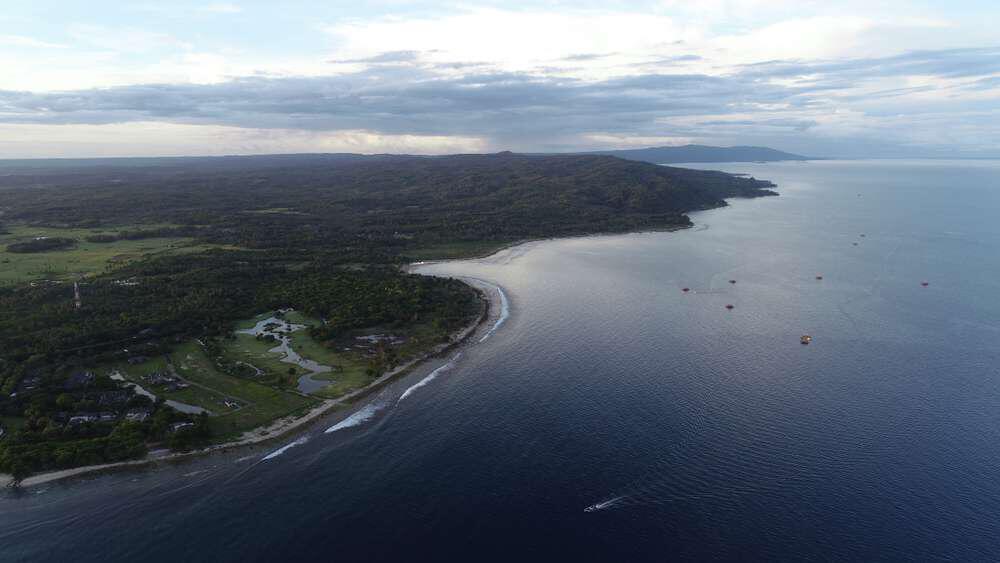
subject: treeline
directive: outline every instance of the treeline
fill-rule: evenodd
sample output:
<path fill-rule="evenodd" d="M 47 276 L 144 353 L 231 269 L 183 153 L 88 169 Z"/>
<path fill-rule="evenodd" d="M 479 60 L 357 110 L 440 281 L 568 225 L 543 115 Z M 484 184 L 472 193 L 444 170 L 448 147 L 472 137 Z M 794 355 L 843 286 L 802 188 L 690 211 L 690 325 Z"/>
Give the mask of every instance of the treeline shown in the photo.
<path fill-rule="evenodd" d="M 76 239 L 65 237 L 42 237 L 23 242 L 9 244 L 6 248 L 7 252 L 18 253 L 37 253 L 49 251 L 69 249 L 75 247 L 77 243 Z"/>
<path fill-rule="evenodd" d="M 232 332 L 234 321 L 252 316 L 263 310 L 292 307 L 327 320 L 331 331 L 369 326 L 424 322 L 437 323 L 444 330 L 460 325 L 474 315 L 478 300 L 473 290 L 455 281 L 406 274 L 393 267 L 340 265 L 335 261 L 300 262 L 301 256 L 276 252 L 214 251 L 208 253 L 172 256 L 139 262 L 81 284 L 82 307 L 76 310 L 71 288 L 62 284 L 0 288 L 0 386 L 10 393 L 23 375 L 57 362 L 75 362 L 83 366 L 122 358 L 124 347 L 132 352 L 168 349 L 174 342 L 195 337 L 223 336 Z"/>
<path fill-rule="evenodd" d="M 85 241 L 95 243 L 110 243 L 123 240 L 140 240 L 153 238 L 192 237 L 198 237 L 202 230 L 195 226 L 177 226 L 134 230 L 124 230 L 116 232 L 102 233 L 86 236 Z"/>
<path fill-rule="evenodd" d="M 99 228 L 118 224 L 169 223 L 181 226 L 159 231 L 158 236 L 194 236 L 204 241 L 258 249 L 281 248 L 354 247 L 366 262 L 380 261 L 429 244 L 469 241 L 509 241 L 528 238 L 667 227 L 689 224 L 685 212 L 723 205 L 723 198 L 768 195 L 769 183 L 722 173 L 672 168 L 602 156 L 535 156 L 508 154 L 436 157 L 313 155 L 162 162 L 147 168 L 120 165 L 33 171 L 1 177 L 0 186 L 9 197 L 8 220 Z"/>

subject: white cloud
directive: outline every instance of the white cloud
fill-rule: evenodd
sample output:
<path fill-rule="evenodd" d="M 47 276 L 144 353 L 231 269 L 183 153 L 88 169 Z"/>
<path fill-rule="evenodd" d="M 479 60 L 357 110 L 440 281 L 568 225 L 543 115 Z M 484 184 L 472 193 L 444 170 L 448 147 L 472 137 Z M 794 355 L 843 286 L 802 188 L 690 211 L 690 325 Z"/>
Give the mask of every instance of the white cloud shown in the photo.
<path fill-rule="evenodd" d="M 236 4 L 230 3 L 211 3 L 200 8 L 199 10 L 205 12 L 223 14 L 233 14 L 242 12 L 242 8 Z"/>
<path fill-rule="evenodd" d="M 342 152 L 441 154 L 464 152 L 484 152 L 491 149 L 486 141 L 472 137 L 449 136 L 391 135 L 361 130 L 322 132 L 280 129 L 260 129 L 207 125 L 193 125 L 157 122 L 135 122 L 122 124 L 86 125 L 0 124 L 0 158 L 56 157 L 159 156 L 254 154 L 267 153 Z"/>
<path fill-rule="evenodd" d="M 30 37 L 18 35 L 0 35 L 0 46 L 22 47 L 44 49 L 62 49 L 68 46 L 58 43 L 54 43 L 43 41 Z"/>

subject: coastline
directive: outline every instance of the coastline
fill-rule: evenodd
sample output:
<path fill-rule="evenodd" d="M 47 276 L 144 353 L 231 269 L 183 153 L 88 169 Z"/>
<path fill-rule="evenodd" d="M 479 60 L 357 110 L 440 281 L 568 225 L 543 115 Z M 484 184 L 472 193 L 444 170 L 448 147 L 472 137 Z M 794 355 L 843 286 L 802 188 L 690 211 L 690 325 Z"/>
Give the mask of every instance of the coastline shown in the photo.
<path fill-rule="evenodd" d="M 105 464 L 86 466 L 42 473 L 25 478 L 18 486 L 24 488 L 54 482 L 88 474 L 117 471 L 150 466 L 163 462 L 171 463 L 241 448 L 262 445 L 268 442 L 290 437 L 346 406 L 359 406 L 355 402 L 401 377 L 422 366 L 429 361 L 464 343 L 490 319 L 494 311 L 500 311 L 500 295 L 483 289 L 481 281 L 461 279 L 482 297 L 482 309 L 474 321 L 452 334 L 448 342 L 438 345 L 426 352 L 388 371 L 364 387 L 336 399 L 327 399 L 300 416 L 288 415 L 274 421 L 269 425 L 244 432 L 238 439 L 187 452 L 178 452 L 155 456 L 150 452 L 145 458 Z M 0 489 L 12 486 L 13 478 L 7 474 L 0 474 Z M 355 409 L 349 409 L 344 414 L 348 417 Z M 410 264 L 404 268 L 409 272 Z"/>
<path fill-rule="evenodd" d="M 483 298 L 483 309 L 477 319 L 462 329 L 452 334 L 449 342 L 436 346 L 429 351 L 387 372 L 366 386 L 337 399 L 325 400 L 302 416 L 290 415 L 280 418 L 269 425 L 245 432 L 239 439 L 187 452 L 178 452 L 152 457 L 148 453 L 146 458 L 49 472 L 31 476 L 20 482 L 19 487 L 28 487 L 98 472 L 106 472 L 153 465 L 162 462 L 176 462 L 191 458 L 262 444 L 291 436 L 345 406 L 353 406 L 352 401 L 363 398 L 447 351 L 464 343 L 491 317 L 493 311 L 501 311 L 501 295 L 490 291 L 484 291 L 484 286 L 494 286 L 486 281 L 470 278 L 455 278 L 470 286 Z M 585 233 L 575 235 L 555 236 L 524 239 L 502 244 L 484 253 L 436 260 L 419 261 L 400 266 L 405 273 L 412 273 L 416 267 L 445 262 L 464 260 L 482 260 L 502 253 L 513 248 L 545 241 L 629 234 L 674 232 L 695 227 L 692 223 L 620 232 L 616 231 Z M 8 487 L 14 482 L 10 475 L 0 473 L 0 488 Z M 722 199 L 722 204 L 694 211 L 715 209 L 727 206 L 730 198 Z M 345 418 L 358 409 L 348 409 Z M 503 288 L 495 286 L 501 293 Z"/>

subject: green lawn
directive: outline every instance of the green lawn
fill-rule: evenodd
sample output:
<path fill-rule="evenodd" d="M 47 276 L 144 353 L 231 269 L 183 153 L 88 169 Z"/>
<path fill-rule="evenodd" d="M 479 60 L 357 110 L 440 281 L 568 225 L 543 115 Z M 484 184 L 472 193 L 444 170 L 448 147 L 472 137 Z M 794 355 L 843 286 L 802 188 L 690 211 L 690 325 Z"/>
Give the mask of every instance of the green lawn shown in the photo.
<path fill-rule="evenodd" d="M 118 230 L 131 230 L 148 229 L 165 225 L 149 225 L 125 227 L 110 229 L 83 229 L 39 227 L 20 225 L 7 225 L 10 234 L 0 234 L 0 283 L 17 283 L 40 279 L 72 279 L 81 275 L 93 275 L 103 273 L 108 266 L 125 264 L 151 254 L 199 252 L 219 246 L 196 244 L 191 238 L 154 238 L 138 240 L 124 240 L 107 243 L 92 243 L 85 240 L 87 236 L 98 234 L 112 234 Z M 74 249 L 34 253 L 12 253 L 7 251 L 7 245 L 31 239 L 40 236 L 76 238 L 78 242 Z"/>
<path fill-rule="evenodd" d="M 355 347 L 357 343 L 353 333 L 337 340 L 331 346 L 316 340 L 304 329 L 291 333 L 290 346 L 304 358 L 332 367 L 333 371 L 314 376 L 315 379 L 330 381 L 330 385 L 312 393 L 318 397 L 337 398 L 370 384 L 373 378 L 366 373 L 368 361 L 363 352 Z M 283 354 L 270 352 L 276 345 L 272 342 L 259 340 L 248 334 L 236 334 L 234 340 L 223 341 L 224 355 L 228 361 L 239 361 L 249 363 L 273 376 L 286 374 L 293 365 L 281 361 Z M 399 363 L 403 363 L 441 342 L 440 333 L 430 325 L 418 325 L 402 330 L 377 327 L 361 331 L 357 334 L 392 334 L 406 338 L 406 343 L 396 347 Z M 284 315 L 284 319 L 296 325 L 319 326 L 323 321 L 292 310 Z M 238 323 L 237 327 L 241 330 L 251 328 L 259 321 L 275 315 L 272 310 Z M 296 375 L 305 373 L 296 367 Z"/>
<path fill-rule="evenodd" d="M 216 414 L 224 413 L 229 410 L 224 403 L 225 395 L 211 390 L 194 386 L 184 389 L 169 391 L 163 386 L 154 386 L 142 378 L 147 375 L 154 372 L 170 372 L 166 356 L 156 356 L 143 363 L 134 365 L 121 362 L 112 365 L 99 368 L 99 372 L 110 373 L 116 370 L 127 380 L 137 384 L 157 396 L 202 408 Z"/>
<path fill-rule="evenodd" d="M 294 393 L 283 391 L 252 381 L 232 376 L 219 371 L 196 341 L 189 341 L 177 347 L 169 356 L 159 356 L 137 365 L 121 363 L 99 369 L 107 374 L 116 369 L 128 380 L 141 385 L 153 394 L 209 410 L 213 415 L 210 420 L 217 439 L 222 440 L 234 437 L 245 431 L 265 425 L 280 417 L 303 411 L 318 401 Z M 186 389 L 175 391 L 168 391 L 162 387 L 155 387 L 142 380 L 143 376 L 155 371 L 168 371 L 171 363 L 177 373 L 192 385 Z M 240 406 L 236 408 L 225 405 L 226 400 L 235 400 Z"/>
<path fill-rule="evenodd" d="M 5 438 L 24 425 L 25 421 L 23 417 L 0 416 L 0 426 L 3 426 L 7 433 L 4 437 Z"/>
<path fill-rule="evenodd" d="M 278 344 L 268 341 L 258 340 L 253 336 L 245 334 L 236 334 L 234 340 L 223 341 L 224 354 L 229 361 L 240 361 L 248 363 L 271 374 L 285 374 L 290 367 L 296 367 L 291 364 L 280 361 L 284 354 L 269 352 Z"/>
<path fill-rule="evenodd" d="M 242 404 L 241 408 L 211 419 L 212 425 L 217 435 L 231 437 L 244 431 L 264 425 L 273 420 L 297 412 L 302 411 L 316 404 L 315 400 L 292 393 L 283 391 L 248 380 L 227 375 L 218 371 L 197 342 L 191 341 L 180 346 L 172 353 L 172 359 L 179 374 L 190 381 L 212 389 L 228 397 L 236 399 Z"/>

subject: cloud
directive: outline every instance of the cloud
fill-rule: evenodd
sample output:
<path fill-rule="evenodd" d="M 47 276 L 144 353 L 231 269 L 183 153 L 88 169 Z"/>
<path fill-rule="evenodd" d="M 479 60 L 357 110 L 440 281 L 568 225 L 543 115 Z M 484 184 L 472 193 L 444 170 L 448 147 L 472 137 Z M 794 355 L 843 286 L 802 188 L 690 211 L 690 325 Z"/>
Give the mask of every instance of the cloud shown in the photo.
<path fill-rule="evenodd" d="M 363 70 L 319 77 L 247 77 L 208 84 L 152 84 L 58 92 L 0 91 L 0 123 L 83 124 L 92 125 L 149 122 L 244 128 L 251 130 L 300 131 L 315 135 L 365 130 L 370 135 L 438 139 L 450 138 L 477 139 L 490 146 L 535 150 L 608 138 L 661 138 L 744 139 L 749 135 L 772 139 L 777 135 L 879 135 L 902 142 L 896 115 L 909 114 L 908 131 L 931 138 L 920 129 L 943 126 L 939 117 L 921 122 L 921 114 L 942 113 L 950 115 L 956 126 L 970 126 L 992 107 L 1000 112 L 997 102 L 985 97 L 975 119 L 963 106 L 946 101 L 958 78 L 980 89 L 995 86 L 994 73 L 1000 71 L 996 48 L 912 52 L 891 57 L 829 61 L 778 61 L 744 66 L 726 75 L 650 72 L 594 80 L 472 66 L 457 74 L 448 64 L 440 67 L 412 51 L 382 53 L 363 60 Z M 888 76 L 926 83 L 894 88 L 882 88 Z M 989 143 L 1000 134 L 996 130 L 978 138 Z M 864 89 L 869 82 L 880 88 Z M 855 109 L 843 111 L 847 102 Z M 384 64 L 399 61 L 407 65 Z"/>
<path fill-rule="evenodd" d="M 376 55 L 365 57 L 350 59 L 330 60 L 329 62 L 336 64 L 367 64 L 371 65 L 375 64 L 396 63 L 409 63 L 417 61 L 420 57 L 420 52 L 411 50 L 406 50 L 402 51 L 393 51 L 380 53 Z"/>
<path fill-rule="evenodd" d="M 20 47 L 42 49 L 63 49 L 67 47 L 65 44 L 46 42 L 30 37 L 18 35 L 0 35 L 0 46 Z"/>
<path fill-rule="evenodd" d="M 199 11 L 211 13 L 224 14 L 233 14 L 242 12 L 242 8 L 236 4 L 230 3 L 212 3 L 201 7 Z"/>
<path fill-rule="evenodd" d="M 382 146 L 406 138 L 452 146 L 447 139 L 460 139 L 459 145 L 530 150 L 597 148 L 596 142 L 631 147 L 636 139 L 723 144 L 771 144 L 791 150 L 810 142 L 816 154 L 853 147 L 951 144 L 958 149 L 1000 145 L 1000 50 L 991 34 L 973 33 L 927 8 L 907 8 L 894 0 L 876 3 L 848 0 L 848 7 L 818 1 L 710 0 L 703 2 L 649 1 L 639 7 L 625 3 L 535 3 L 497 7 L 452 7 L 394 0 L 351 10 L 306 13 L 292 4 L 264 22 L 250 18 L 266 12 L 261 5 L 242 18 L 239 33 L 210 33 L 227 19 L 210 15 L 236 13 L 241 6 L 228 3 L 184 3 L 166 8 L 156 28 L 128 19 L 64 24 L 66 49 L 26 36 L 0 36 L 0 45 L 25 48 L 0 51 L 0 123 L 56 128 L 91 127 L 92 132 L 155 123 L 176 127 L 267 132 L 298 138 L 363 138 Z M 262 41 L 293 20 L 300 35 L 281 35 L 282 41 Z M 226 134 L 226 142 L 243 148 L 236 135 Z"/>

